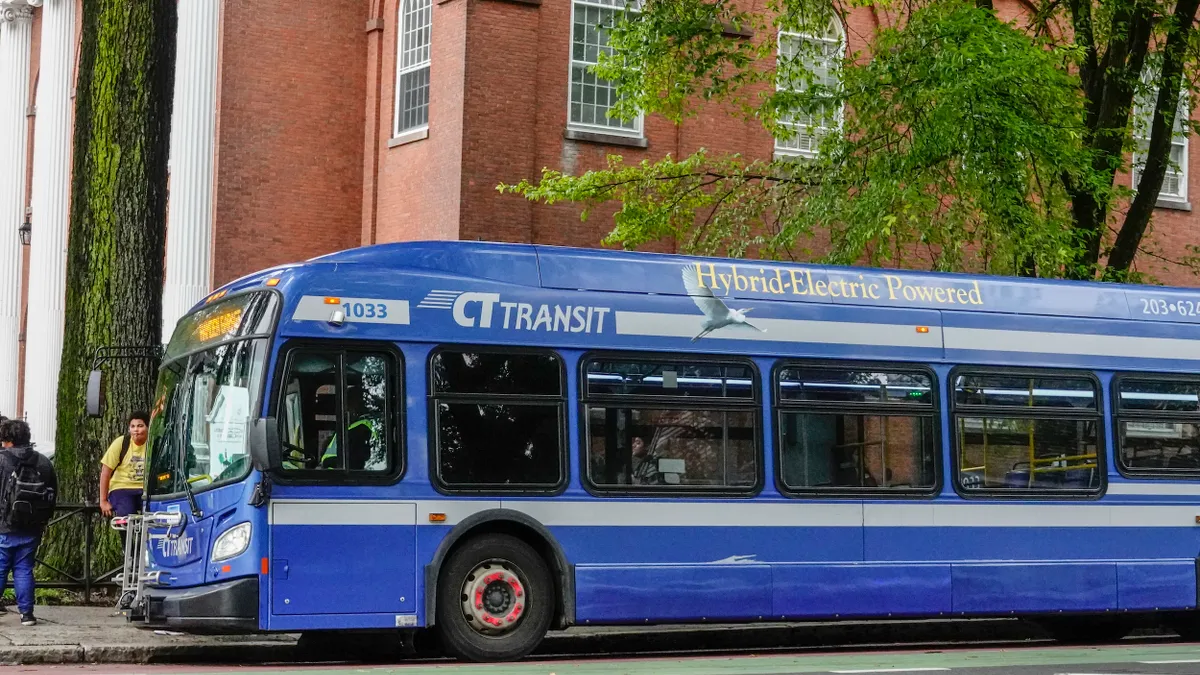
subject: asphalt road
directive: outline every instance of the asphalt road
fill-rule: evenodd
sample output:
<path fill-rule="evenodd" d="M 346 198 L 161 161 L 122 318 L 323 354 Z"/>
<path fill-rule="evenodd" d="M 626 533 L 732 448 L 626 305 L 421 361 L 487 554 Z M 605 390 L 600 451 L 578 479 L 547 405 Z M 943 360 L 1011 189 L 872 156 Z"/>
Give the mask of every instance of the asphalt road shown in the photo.
<path fill-rule="evenodd" d="M 796 675 L 812 673 L 826 675 L 867 675 L 877 673 L 945 673 L 949 675 L 1194 675 L 1200 672 L 1200 643 L 1159 643 L 1093 647 L 1027 647 L 975 649 L 917 650 L 755 655 L 751 654 L 714 657 L 664 657 L 629 659 L 528 660 L 511 664 L 457 664 L 444 662 L 375 667 L 318 665 L 244 666 L 19 666 L 4 671 L 41 674 L 86 673 L 93 675 L 156 675 L 214 673 L 251 673 L 269 675 L 503 675 Z"/>

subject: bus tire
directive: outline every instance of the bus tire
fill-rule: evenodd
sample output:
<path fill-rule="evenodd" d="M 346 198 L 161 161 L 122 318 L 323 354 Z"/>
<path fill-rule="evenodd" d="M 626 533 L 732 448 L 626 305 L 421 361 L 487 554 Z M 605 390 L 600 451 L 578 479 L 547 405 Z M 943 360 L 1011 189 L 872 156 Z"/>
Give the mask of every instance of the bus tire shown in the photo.
<path fill-rule="evenodd" d="M 446 650 L 460 659 L 479 662 L 515 660 L 526 656 L 540 644 L 550 625 L 556 603 L 554 586 L 548 565 L 534 549 L 518 538 L 505 534 L 487 534 L 470 539 L 452 553 L 439 574 L 436 627 Z"/>

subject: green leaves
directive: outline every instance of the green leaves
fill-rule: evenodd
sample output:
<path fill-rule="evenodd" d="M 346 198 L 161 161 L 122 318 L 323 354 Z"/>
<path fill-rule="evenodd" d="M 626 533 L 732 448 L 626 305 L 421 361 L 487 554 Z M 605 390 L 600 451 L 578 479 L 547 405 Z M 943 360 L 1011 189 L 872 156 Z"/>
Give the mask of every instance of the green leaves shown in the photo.
<path fill-rule="evenodd" d="M 1129 130 L 1096 130 L 1096 111 L 1105 110 L 1079 76 L 1114 59 L 1083 38 L 1061 39 L 1063 25 L 1078 25 L 1084 9 L 1095 35 L 1117 35 L 1117 17 L 1130 15 L 1130 5 L 1148 0 L 1104 0 L 1093 9 L 1084 0 L 1040 5 L 1024 26 L 1000 21 L 992 9 L 961 0 L 908 0 L 871 3 L 880 14 L 894 10 L 898 22 L 875 29 L 865 54 L 847 54 L 839 17 L 866 1 L 768 0 L 766 11 L 749 15 L 731 0 L 647 0 L 639 12 L 621 13 L 605 34 L 614 54 L 601 57 L 596 73 L 614 82 L 621 100 L 612 113 L 622 117 L 658 113 L 678 123 L 713 100 L 731 104 L 778 139 L 776 157 L 756 159 L 699 152 L 689 157 L 630 165 L 613 156 L 605 169 L 573 177 L 547 170 L 540 181 L 500 187 L 535 201 L 582 203 L 585 219 L 599 204 L 617 202 L 614 227 L 605 242 L 633 248 L 660 239 L 675 239 L 685 252 L 806 258 L 809 246 L 826 250 L 823 261 L 1051 276 L 1094 277 L 1100 236 L 1111 208 L 1130 191 L 1114 186 L 1114 175 L 1126 162 L 1099 140 Z M 1112 64 L 1115 78 L 1138 72 L 1137 64 Z M 729 25 L 753 30 L 753 39 L 729 34 Z"/>
<path fill-rule="evenodd" d="M 738 10 L 732 0 L 646 0 L 641 11 L 618 14 L 613 26 L 605 32 L 614 54 L 602 54 L 594 72 L 615 84 L 619 99 L 613 110 L 614 116 L 632 120 L 640 111 L 660 113 L 677 122 L 692 113 L 697 102 L 740 97 L 746 85 L 762 80 L 762 73 L 755 73 L 754 64 L 765 55 L 764 46 L 726 35 L 726 31 L 748 30 L 763 25 L 760 17 Z"/>

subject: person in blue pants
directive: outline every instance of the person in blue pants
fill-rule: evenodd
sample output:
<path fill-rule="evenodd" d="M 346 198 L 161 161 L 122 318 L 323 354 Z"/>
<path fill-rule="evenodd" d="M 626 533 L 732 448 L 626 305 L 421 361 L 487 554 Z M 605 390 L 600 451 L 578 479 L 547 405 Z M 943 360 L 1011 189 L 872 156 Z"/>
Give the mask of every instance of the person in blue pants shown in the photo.
<path fill-rule="evenodd" d="M 6 585 L 10 571 L 13 575 L 13 583 L 22 625 L 33 626 L 37 623 L 34 613 L 35 584 L 34 575 L 35 555 L 43 533 L 53 513 L 56 502 L 57 488 L 56 476 L 51 461 L 32 447 L 29 425 L 21 420 L 6 420 L 0 424 L 0 531 L 0 593 Z"/>

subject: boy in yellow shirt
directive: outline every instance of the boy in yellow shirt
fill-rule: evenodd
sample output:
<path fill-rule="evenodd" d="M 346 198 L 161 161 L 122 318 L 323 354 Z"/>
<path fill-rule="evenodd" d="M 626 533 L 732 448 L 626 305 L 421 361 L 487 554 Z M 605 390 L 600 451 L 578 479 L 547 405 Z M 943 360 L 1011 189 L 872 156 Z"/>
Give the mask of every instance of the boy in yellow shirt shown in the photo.
<path fill-rule="evenodd" d="M 106 517 L 128 515 L 140 511 L 140 507 L 145 471 L 145 448 L 148 436 L 149 414 L 140 411 L 132 414 L 129 419 L 128 433 L 117 438 L 113 441 L 101 459 L 100 496 L 101 511 Z"/>

